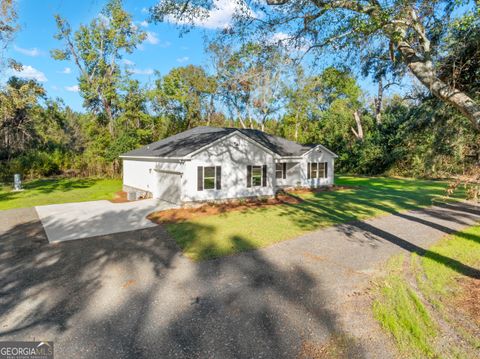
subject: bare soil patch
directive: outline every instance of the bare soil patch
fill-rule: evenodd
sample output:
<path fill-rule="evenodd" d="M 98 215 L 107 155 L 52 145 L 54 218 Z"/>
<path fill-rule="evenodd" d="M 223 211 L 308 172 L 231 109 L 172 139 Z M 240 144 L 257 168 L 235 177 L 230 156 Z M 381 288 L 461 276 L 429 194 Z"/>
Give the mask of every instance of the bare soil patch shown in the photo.
<path fill-rule="evenodd" d="M 467 316 L 479 326 L 480 326 L 480 278 L 460 278 L 459 283 L 461 289 L 458 295 L 455 300 L 455 307 L 459 310 L 467 314 Z"/>
<path fill-rule="evenodd" d="M 162 211 L 154 212 L 148 215 L 147 218 L 155 223 L 170 223 L 181 222 L 200 217 L 215 215 L 236 211 L 242 211 L 287 203 L 290 204 L 297 204 L 302 202 L 301 198 L 287 194 L 280 194 L 273 198 L 257 199 L 237 200 L 220 203 L 210 203 L 202 205 L 198 207 L 171 209 Z"/>
<path fill-rule="evenodd" d="M 328 339 L 326 343 L 320 344 L 309 341 L 303 341 L 300 351 L 297 356 L 297 359 L 344 359 L 357 357 L 361 356 L 354 339 L 342 333 L 340 334 L 333 335 Z"/>

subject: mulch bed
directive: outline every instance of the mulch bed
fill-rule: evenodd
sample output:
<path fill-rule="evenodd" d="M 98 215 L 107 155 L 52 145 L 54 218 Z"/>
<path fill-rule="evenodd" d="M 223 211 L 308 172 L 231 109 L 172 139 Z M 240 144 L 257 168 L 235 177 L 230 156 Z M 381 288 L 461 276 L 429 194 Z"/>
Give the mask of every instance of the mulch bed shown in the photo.
<path fill-rule="evenodd" d="M 300 188 L 290 189 L 289 188 L 288 193 L 295 194 L 316 193 L 326 192 L 330 192 L 342 190 L 356 189 L 360 189 L 359 188 L 358 186 L 344 186 L 334 185 L 332 186 L 324 186 L 316 188 Z"/>
<path fill-rule="evenodd" d="M 155 223 L 170 223 L 181 222 L 196 218 L 236 211 L 244 211 L 249 209 L 253 209 L 288 203 L 289 204 L 298 204 L 302 202 L 302 199 L 296 196 L 285 194 L 280 194 L 273 198 L 259 199 L 235 200 L 219 203 L 209 203 L 197 207 L 172 209 L 150 213 L 147 217 L 148 219 Z"/>
<path fill-rule="evenodd" d="M 133 201 L 128 201 L 127 196 L 127 192 L 121 191 L 115 193 L 115 197 L 114 198 L 109 200 L 110 202 L 115 203 L 120 203 L 131 202 Z M 141 197 L 135 201 L 141 200 L 146 198 Z"/>
<path fill-rule="evenodd" d="M 127 197 L 127 193 L 123 191 L 118 191 L 120 192 L 116 192 L 115 197 L 109 201 L 113 203 L 123 203 L 128 202 Z"/>

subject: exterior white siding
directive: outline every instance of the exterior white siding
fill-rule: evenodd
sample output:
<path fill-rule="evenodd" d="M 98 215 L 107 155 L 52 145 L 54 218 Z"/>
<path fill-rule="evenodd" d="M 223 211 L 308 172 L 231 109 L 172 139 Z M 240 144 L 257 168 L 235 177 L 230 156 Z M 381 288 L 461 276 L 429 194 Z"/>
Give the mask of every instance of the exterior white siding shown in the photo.
<path fill-rule="evenodd" d="M 334 157 L 329 153 L 325 151 L 320 148 L 316 148 L 311 151 L 304 156 L 301 163 L 301 170 L 302 186 L 310 187 L 314 187 L 330 185 L 334 185 Z M 311 179 L 307 179 L 307 168 L 308 162 L 327 162 L 327 178 Z"/>
<path fill-rule="evenodd" d="M 150 192 L 153 192 L 153 181 L 155 174 L 153 171 L 156 166 L 156 161 L 148 160 L 131 160 L 123 159 L 123 182 L 124 186 L 128 186 L 137 189 Z"/>
<path fill-rule="evenodd" d="M 280 158 L 252 140 L 246 138 L 242 135 L 236 133 L 216 142 L 188 158 L 177 160 L 170 160 L 158 158 L 123 158 L 123 183 L 125 187 L 129 187 L 151 193 L 153 197 L 176 203 L 195 202 L 261 196 L 270 196 L 275 194 L 276 190 L 282 187 L 314 187 L 330 185 L 334 185 L 334 156 L 330 153 L 321 148 L 316 148 L 301 157 Z M 209 189 L 197 190 L 198 174 L 197 170 L 200 167 L 221 166 L 221 189 Z M 267 186 L 247 187 L 247 168 L 249 166 L 267 166 Z M 307 166 L 309 162 L 327 162 L 327 178 L 307 179 Z M 286 179 L 276 179 L 275 163 L 286 163 Z"/>
<path fill-rule="evenodd" d="M 150 192 L 154 198 L 162 198 L 166 200 L 174 202 L 177 197 L 180 201 L 180 178 L 183 171 L 183 164 L 178 161 L 162 162 L 155 159 L 145 159 L 140 158 L 136 159 L 123 159 L 123 185 L 136 189 Z"/>
<path fill-rule="evenodd" d="M 294 162 L 290 162 L 279 160 L 277 161 L 280 163 L 286 162 L 286 179 L 276 179 L 277 186 L 282 187 L 294 187 L 301 186 L 303 182 L 301 176 L 301 165 L 300 160 L 295 160 Z"/>
<path fill-rule="evenodd" d="M 265 151 L 261 146 L 251 142 L 238 135 L 233 135 L 215 144 L 192 156 L 192 160 L 185 163 L 185 168 L 182 180 L 182 201 L 187 202 L 236 198 L 258 196 L 266 196 L 274 194 L 275 168 L 273 155 Z M 222 178 L 220 190 L 212 189 L 197 190 L 197 166 L 221 166 L 221 174 Z M 247 165 L 267 165 L 267 187 L 247 187 Z"/>

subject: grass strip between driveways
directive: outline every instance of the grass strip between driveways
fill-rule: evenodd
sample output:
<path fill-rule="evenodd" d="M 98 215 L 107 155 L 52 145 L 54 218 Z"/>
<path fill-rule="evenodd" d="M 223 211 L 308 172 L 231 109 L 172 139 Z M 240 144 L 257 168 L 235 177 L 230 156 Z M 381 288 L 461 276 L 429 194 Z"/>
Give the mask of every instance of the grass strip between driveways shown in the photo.
<path fill-rule="evenodd" d="M 285 204 L 225 213 L 193 219 L 184 222 L 167 224 L 167 230 L 177 242 L 187 256 L 196 260 L 202 260 L 267 246 L 277 242 L 293 238 L 310 231 L 340 223 L 365 219 L 380 215 L 433 205 L 436 199 L 442 198 L 445 194 L 446 182 L 407 179 L 356 177 L 339 176 L 335 184 L 354 187 L 353 189 L 325 192 L 302 194 L 303 202 L 296 204 Z"/>
<path fill-rule="evenodd" d="M 392 335 L 401 353 L 413 358 L 433 357 L 438 358 L 445 357 L 472 358 L 477 357 L 480 349 L 480 340 L 476 335 L 480 322 L 480 314 L 478 300 L 480 293 L 480 279 L 475 276 L 475 270 L 480 264 L 480 224 L 455 234 L 447 236 L 429 249 L 422 256 L 414 255 L 407 257 L 400 255 L 392 258 L 388 263 L 386 276 L 377 282 L 373 307 L 374 315 L 386 331 Z"/>
<path fill-rule="evenodd" d="M 112 199 L 117 191 L 121 191 L 122 185 L 121 180 L 117 179 L 81 178 L 60 178 L 58 179 L 42 179 L 25 182 L 23 186 L 25 190 L 17 192 L 12 191 L 11 186 L 6 186 L 0 187 L 0 210 L 38 206 L 43 205 L 76 202 L 91 201 L 105 199 Z"/>

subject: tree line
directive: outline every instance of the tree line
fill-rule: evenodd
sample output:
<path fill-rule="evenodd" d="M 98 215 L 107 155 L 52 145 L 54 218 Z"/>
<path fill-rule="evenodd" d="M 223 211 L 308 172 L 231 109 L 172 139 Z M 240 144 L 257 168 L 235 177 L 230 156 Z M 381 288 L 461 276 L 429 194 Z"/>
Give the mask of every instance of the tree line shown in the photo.
<path fill-rule="evenodd" d="M 337 170 L 341 172 L 372 175 L 385 174 L 409 176 L 446 177 L 465 173 L 478 166 L 480 147 L 475 108 L 480 101 L 480 26 L 477 8 L 441 25 L 441 34 L 425 20 L 428 15 L 433 22 L 438 15 L 432 7 L 412 7 L 408 20 L 396 17 L 397 31 L 374 21 L 377 16 L 393 22 L 373 8 L 367 17 L 353 16 L 342 23 L 351 30 L 343 38 L 335 38 L 349 30 L 345 28 L 316 43 L 338 43 L 340 54 L 371 32 L 386 31 L 387 45 L 378 38 L 361 58 L 363 75 L 376 79 L 378 91 L 373 95 L 363 92 L 350 68 L 340 63 L 314 73 L 295 56 L 296 50 L 314 29 L 322 25 L 325 13 L 332 10 L 331 6 L 319 12 L 308 1 L 292 2 L 292 12 L 280 12 L 262 20 L 262 25 L 271 20 L 270 28 L 259 28 L 258 33 L 269 31 L 288 14 L 301 14 L 310 21 L 284 44 L 270 41 L 232 41 L 240 35 L 228 29 L 205 46 L 211 63 L 208 68 L 192 65 L 174 68 L 164 75 L 156 72 L 153 84 L 145 85 L 133 78 L 132 68 L 124 61 L 145 39 L 146 34 L 133 23 L 131 15 L 124 10 L 120 0 L 111 0 L 92 22 L 72 29 L 67 19 L 56 15 L 58 48 L 51 51 L 52 58 L 59 61 L 70 60 L 77 66 L 79 90 L 85 112 L 74 112 L 59 99 L 51 98 L 39 82 L 12 77 L 0 89 L 0 172 L 4 181 L 10 181 L 14 172 L 30 178 L 62 174 L 76 176 L 118 176 L 122 167 L 117 156 L 127 151 L 196 126 L 217 126 L 255 128 L 302 143 L 322 143 L 338 154 Z M 385 96 L 386 91 L 409 71 L 419 71 L 416 66 L 428 66 L 427 75 L 418 73 L 414 76 L 425 78 L 409 92 Z M 0 15 L 2 47 L 8 43 L 16 30 L 13 3 L 7 1 Z M 153 21 L 159 21 L 167 14 L 182 16 L 191 9 L 177 1 L 165 8 L 166 1 L 151 9 Z M 403 53 L 406 40 L 419 57 L 415 60 Z M 464 112 L 455 101 L 465 103 L 469 110 Z M 253 25 L 240 22 L 239 30 Z M 308 45 L 316 51 L 315 43 L 309 40 Z M 315 1 L 316 5 L 322 10 L 323 2 Z M 10 66 L 19 66 L 15 62 L 6 60 Z M 451 99 L 461 93 L 463 100 Z M 368 10 L 357 8 L 360 14 Z"/>

